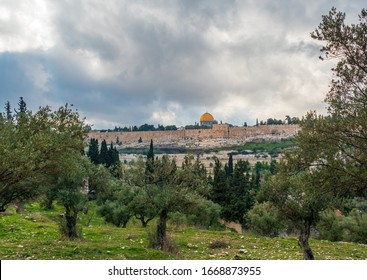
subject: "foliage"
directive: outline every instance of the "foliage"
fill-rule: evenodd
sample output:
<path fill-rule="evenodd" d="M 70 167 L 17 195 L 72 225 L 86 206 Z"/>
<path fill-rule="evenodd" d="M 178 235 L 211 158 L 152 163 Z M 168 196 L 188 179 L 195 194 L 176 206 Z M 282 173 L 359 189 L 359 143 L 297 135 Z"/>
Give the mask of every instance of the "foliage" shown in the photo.
<path fill-rule="evenodd" d="M 293 228 L 299 232 L 299 236 L 298 243 L 302 250 L 305 259 L 314 259 L 313 253 L 309 245 L 308 241 L 310 237 L 312 227 L 315 227 L 320 218 L 320 212 L 326 209 L 333 200 L 333 194 L 330 190 L 330 182 L 323 180 L 322 172 L 316 169 L 311 171 L 300 169 L 294 160 L 294 155 L 288 155 L 288 161 L 278 165 L 277 175 L 268 176 L 262 185 L 258 197 L 259 201 L 268 201 L 277 208 L 280 216 L 290 222 Z"/>
<path fill-rule="evenodd" d="M 99 144 L 97 139 L 92 138 L 90 141 L 88 150 L 87 154 L 90 159 L 92 163 L 97 164 L 101 163 L 100 162 L 100 159 Z"/>
<path fill-rule="evenodd" d="M 353 195 L 364 196 L 367 192 L 366 182 L 367 174 L 367 157 L 365 152 L 367 148 L 367 113 L 366 109 L 367 99 L 367 50 L 366 46 L 367 20 L 367 11 L 363 9 L 359 16 L 359 24 L 345 24 L 345 14 L 332 8 L 328 15 L 322 16 L 322 21 L 316 30 L 312 33 L 312 38 L 325 42 L 321 50 L 324 55 L 321 59 L 337 59 L 336 67 L 332 69 L 335 78 L 331 82 L 330 89 L 325 100 L 328 104 L 329 117 L 325 118 L 317 117 L 315 113 L 309 115 L 303 129 L 308 136 L 306 145 L 310 148 L 316 148 L 319 144 L 323 150 L 318 149 L 318 163 L 324 167 L 331 176 L 336 176 L 343 179 L 335 182 L 335 187 L 338 192 L 344 195 Z"/>
<path fill-rule="evenodd" d="M 362 243 L 367 244 L 367 235 L 366 231 L 367 223 L 367 212 L 365 208 L 366 200 L 365 201 L 353 199 L 343 203 L 356 206 L 346 213 L 343 214 L 342 212 L 331 209 L 328 209 L 321 213 L 321 217 L 320 221 L 317 225 L 317 229 L 319 233 L 319 238 L 328 240 L 333 241 L 341 241 Z"/>
<path fill-rule="evenodd" d="M 260 235 L 264 236 L 275 237 L 279 235 L 285 228 L 285 222 L 281 218 L 279 212 L 278 214 L 278 209 L 268 202 L 260 203 L 255 204 L 253 208 L 246 214 L 246 218 L 248 221 L 248 228 L 253 232 Z"/>
<path fill-rule="evenodd" d="M 215 164 L 213 172 L 214 176 L 212 184 L 213 186 L 211 193 L 211 198 L 213 202 L 218 203 L 222 208 L 220 217 L 228 221 L 237 221 L 244 225 L 246 224 L 244 216 L 251 208 L 253 206 L 255 199 L 255 195 L 258 188 L 261 175 L 260 165 L 257 165 L 257 170 L 253 171 L 253 176 L 250 175 L 251 168 L 249 162 L 240 160 L 233 166 L 233 160 L 230 154 L 228 163 L 223 168 L 220 161 L 215 157 Z"/>
<path fill-rule="evenodd" d="M 11 121 L 13 117 L 12 115 L 10 102 L 8 101 L 7 101 L 4 108 L 5 110 L 5 115 L 4 113 L 5 118 L 7 121 Z"/>
<path fill-rule="evenodd" d="M 109 160 L 108 149 L 107 144 L 105 139 L 104 139 L 101 144 L 100 153 L 99 160 L 100 158 L 100 163 L 106 166 L 109 164 Z"/>
<path fill-rule="evenodd" d="M 325 55 L 322 59 L 336 58 L 338 61 L 336 67 L 332 69 L 335 76 L 331 83 L 330 90 L 325 100 L 328 104 L 328 117 L 318 116 L 315 111 L 307 114 L 301 124 L 302 129 L 296 138 L 298 148 L 287 156 L 287 163 L 283 164 L 277 174 L 266 181 L 262 188 L 270 202 L 278 208 L 281 215 L 288 219 L 300 233 L 299 242 L 305 259 L 313 259 L 314 255 L 308 243 L 311 228 L 319 221 L 321 212 L 329 207 L 336 197 L 365 196 L 367 192 L 366 184 L 367 172 L 367 159 L 365 151 L 367 150 L 367 114 L 365 109 L 367 102 L 367 64 L 366 35 L 367 27 L 367 12 L 362 10 L 359 24 L 345 25 L 345 15 L 333 8 L 328 15 L 322 17 L 322 22 L 311 35 L 315 39 L 327 42 L 321 50 Z"/>
<path fill-rule="evenodd" d="M 144 217 L 147 217 L 147 222 L 156 216 L 158 216 L 156 231 L 158 243 L 158 248 L 162 249 L 166 246 L 165 242 L 167 237 L 166 232 L 168 214 L 176 211 L 185 212 L 206 203 L 206 199 L 209 193 L 210 186 L 207 181 L 205 169 L 198 159 L 193 163 L 190 157 L 186 158 L 181 169 L 178 169 L 174 160 L 171 161 L 165 154 L 160 158 L 154 158 L 153 142 L 152 140 L 145 165 L 144 176 L 142 175 L 143 170 L 142 165 L 138 165 L 135 174 L 130 172 L 130 175 L 136 175 L 131 178 L 124 178 L 139 188 L 136 196 L 132 201 L 135 216 L 141 220 L 144 227 Z"/>
<path fill-rule="evenodd" d="M 121 177 L 121 163 L 119 157 L 119 153 L 112 143 L 107 148 L 107 144 L 105 140 L 102 141 L 100 151 L 99 148 L 98 139 L 91 138 L 89 144 L 89 146 L 87 154 L 91 161 L 96 165 L 101 164 L 110 170 L 111 174 L 117 178 Z"/>
<path fill-rule="evenodd" d="M 77 154 L 69 154 L 62 160 L 61 172 L 57 178 L 55 185 L 56 185 L 56 197 L 59 202 L 65 209 L 65 221 L 63 219 L 61 228 L 66 237 L 72 239 L 80 236 L 80 232 L 77 228 L 78 213 L 84 209 L 87 201 L 87 193 L 82 189 L 85 187 L 86 181 L 85 181 L 88 176 L 91 169 L 91 164 L 87 157 Z"/>
<path fill-rule="evenodd" d="M 112 131 L 111 129 L 105 130 L 101 130 L 101 132 L 107 132 L 105 131 L 112 132 L 121 132 L 140 131 L 156 131 L 173 130 L 177 130 L 177 127 L 174 125 L 166 125 L 168 126 L 159 125 L 159 123 L 157 127 L 153 126 L 155 125 L 144 124 L 138 127 L 136 126 L 130 127 L 115 127 Z"/>
<path fill-rule="evenodd" d="M 189 209 L 184 213 L 180 212 L 174 212 L 169 215 L 170 221 L 173 224 L 178 227 L 187 226 L 193 226 L 198 228 L 209 229 L 215 227 L 219 225 L 218 220 L 219 222 L 221 208 L 219 205 L 209 200 L 204 200 L 201 204 L 196 207 Z"/>
<path fill-rule="evenodd" d="M 55 177 L 61 172 L 60 168 L 62 160 L 64 159 L 66 154 L 75 153 L 79 154 L 83 147 L 83 143 L 85 132 L 83 129 L 83 120 L 81 120 L 77 112 L 72 111 L 67 104 L 55 111 L 51 111 L 51 107 L 40 107 L 36 113 L 27 110 L 24 100 L 21 98 L 19 105 L 20 107 L 15 116 L 11 119 L 0 118 L 0 211 L 5 211 L 7 205 L 15 201 L 22 201 L 36 197 L 45 191 L 53 182 Z"/>
<path fill-rule="evenodd" d="M 106 169 L 101 167 L 100 174 L 96 176 L 92 176 L 92 182 L 97 185 L 96 194 L 98 207 L 97 212 L 100 216 L 104 217 L 105 221 L 113 224 L 118 227 L 126 227 L 126 225 L 132 216 L 133 214 L 132 205 L 132 201 L 135 196 L 136 190 L 124 182 L 113 177 L 110 173 L 106 173 Z"/>

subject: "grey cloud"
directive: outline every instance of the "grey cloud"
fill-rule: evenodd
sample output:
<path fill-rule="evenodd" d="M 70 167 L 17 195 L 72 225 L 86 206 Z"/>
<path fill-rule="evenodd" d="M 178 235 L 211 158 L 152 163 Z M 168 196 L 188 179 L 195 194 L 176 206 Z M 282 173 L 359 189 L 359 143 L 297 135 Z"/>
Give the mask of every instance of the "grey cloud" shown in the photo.
<path fill-rule="evenodd" d="M 205 109 L 216 113 L 215 117 L 235 124 L 273 117 L 280 118 L 287 114 L 301 115 L 313 108 L 323 110 L 322 100 L 327 86 L 330 65 L 318 63 L 320 44 L 310 39 L 309 33 L 316 28 L 324 14 L 335 4 L 355 18 L 365 3 L 357 1 L 347 5 L 342 1 L 221 1 L 176 1 L 57 1 L 47 2 L 54 46 L 45 49 L 32 49 L 22 52 L 13 51 L 0 53 L 0 81 L 4 86 L 0 89 L 2 103 L 9 99 L 16 100 L 20 96 L 38 97 L 33 103 L 59 104 L 72 103 L 99 128 L 109 125 L 136 125 L 161 121 L 174 122 L 178 125 L 194 123 Z M 17 21 L 12 31 L 14 36 L 25 32 L 21 22 Z M 39 70 L 29 75 L 31 67 Z M 6 24 L 8 32 L 12 22 Z M 40 88 L 42 81 L 46 86 Z"/>

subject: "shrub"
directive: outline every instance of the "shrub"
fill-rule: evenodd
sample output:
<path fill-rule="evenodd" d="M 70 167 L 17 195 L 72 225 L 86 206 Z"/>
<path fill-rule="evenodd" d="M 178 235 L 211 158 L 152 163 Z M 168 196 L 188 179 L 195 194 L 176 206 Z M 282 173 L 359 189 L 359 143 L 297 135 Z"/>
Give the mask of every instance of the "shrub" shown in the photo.
<path fill-rule="evenodd" d="M 341 241 L 361 243 L 367 244 L 367 214 L 356 208 L 353 208 L 348 215 L 336 215 L 334 210 L 326 210 L 321 214 L 321 218 L 317 226 L 317 231 L 318 229 L 320 239 L 324 239 L 332 241 Z"/>
<path fill-rule="evenodd" d="M 176 227 L 183 226 L 194 226 L 200 228 L 208 229 L 214 226 L 218 226 L 219 222 L 221 207 L 217 204 L 209 200 L 205 201 L 203 203 L 198 206 L 188 210 L 184 213 L 180 212 L 175 212 L 170 214 L 170 223 Z"/>
<path fill-rule="evenodd" d="M 268 202 L 259 204 L 258 202 L 245 216 L 245 220 L 246 218 L 248 222 L 248 228 L 253 232 L 260 235 L 274 237 L 278 236 L 281 231 L 285 229 L 285 224 L 280 218 L 277 209 Z"/>
<path fill-rule="evenodd" d="M 342 216 L 337 216 L 334 210 L 329 209 L 324 211 L 323 211 L 320 216 L 320 220 L 317 225 L 316 228 L 319 234 L 319 238 L 321 239 L 325 239 L 331 241 L 339 241 L 343 240 L 343 223 L 344 217 Z"/>
<path fill-rule="evenodd" d="M 111 223 L 118 227 L 123 226 L 121 227 L 125 227 L 128 222 L 131 216 L 132 215 L 130 210 L 127 206 L 120 204 L 117 202 L 107 202 L 98 208 L 98 214 L 104 217 L 106 222 Z"/>

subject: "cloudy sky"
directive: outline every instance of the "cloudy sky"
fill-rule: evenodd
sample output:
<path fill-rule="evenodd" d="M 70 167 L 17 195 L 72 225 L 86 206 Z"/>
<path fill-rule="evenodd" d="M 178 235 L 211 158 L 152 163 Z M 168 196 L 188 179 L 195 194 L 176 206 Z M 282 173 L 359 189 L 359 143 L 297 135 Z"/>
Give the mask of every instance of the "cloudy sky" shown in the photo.
<path fill-rule="evenodd" d="M 318 60 L 320 44 L 309 37 L 321 21 L 321 15 L 327 14 L 332 6 L 346 13 L 349 21 L 356 22 L 362 8 L 367 8 L 365 0 L 344 1 L 318 0 L 303 1 L 299 0 L 183 0 L 147 1 L 99 0 L 82 1 L 70 0 L 0 0 L 0 100 L 2 109 L 8 99 L 15 108 L 20 96 L 24 97 L 29 109 L 36 110 L 39 106 L 50 105 L 55 109 L 66 103 L 72 104 L 88 122 L 98 129 L 119 126 L 150 124 L 177 125 L 194 124 L 205 111 L 209 111 L 219 121 L 240 125 L 244 123 L 254 124 L 256 119 L 278 118 L 283 120 L 286 115 L 301 116 L 311 109 L 324 112 L 325 105 L 323 101 L 331 76 L 332 63 Z"/>

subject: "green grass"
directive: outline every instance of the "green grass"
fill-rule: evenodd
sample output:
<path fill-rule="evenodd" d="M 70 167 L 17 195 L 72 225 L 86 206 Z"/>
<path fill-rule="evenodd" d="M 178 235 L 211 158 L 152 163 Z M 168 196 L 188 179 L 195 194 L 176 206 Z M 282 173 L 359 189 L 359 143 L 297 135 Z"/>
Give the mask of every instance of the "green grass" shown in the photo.
<path fill-rule="evenodd" d="M 102 219 L 94 214 L 93 208 L 86 214 L 81 215 L 79 222 L 83 227 L 83 238 L 71 241 L 60 236 L 57 221 L 63 209 L 59 207 L 49 211 L 40 210 L 38 204 L 27 206 L 25 214 L 8 213 L 0 215 L 0 259 L 42 259 L 46 260 L 61 259 L 76 259 L 101 260 L 109 259 L 148 260 L 155 259 L 218 260 L 244 259 L 253 260 L 291 260 L 303 259 L 296 238 L 288 237 L 269 238 L 256 236 L 249 234 L 239 234 L 228 231 L 214 231 L 189 228 L 179 228 L 168 225 L 168 231 L 170 238 L 174 240 L 179 250 L 178 254 L 172 254 L 148 248 L 148 231 L 153 231 L 154 223 L 151 223 L 148 229 L 143 229 L 136 220 L 130 221 L 126 229 L 115 227 L 105 223 Z M 349 260 L 367 259 L 367 245 L 339 242 L 333 242 L 311 239 L 310 243 L 315 255 L 316 259 Z M 225 245 L 221 246 L 209 246 L 214 242 Z M 245 253 L 240 252 L 240 249 L 246 249 Z"/>

